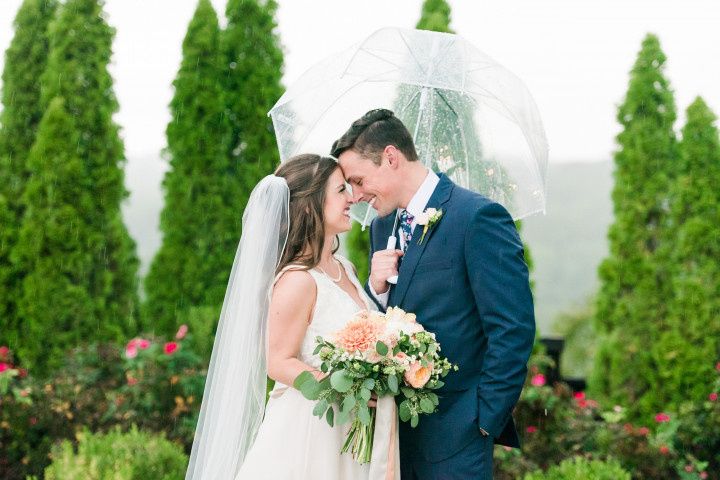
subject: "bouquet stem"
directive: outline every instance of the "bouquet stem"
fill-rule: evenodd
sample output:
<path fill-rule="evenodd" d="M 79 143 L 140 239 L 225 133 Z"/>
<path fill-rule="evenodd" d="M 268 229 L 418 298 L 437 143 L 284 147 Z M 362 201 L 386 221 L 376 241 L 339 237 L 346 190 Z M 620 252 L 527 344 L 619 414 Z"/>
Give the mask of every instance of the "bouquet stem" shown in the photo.
<path fill-rule="evenodd" d="M 369 463 L 371 459 L 374 435 L 376 410 L 375 408 L 370 408 L 370 421 L 369 425 L 365 425 L 356 416 L 351 425 L 344 444 L 341 453 L 346 453 L 351 450 L 354 460 L 361 464 Z"/>

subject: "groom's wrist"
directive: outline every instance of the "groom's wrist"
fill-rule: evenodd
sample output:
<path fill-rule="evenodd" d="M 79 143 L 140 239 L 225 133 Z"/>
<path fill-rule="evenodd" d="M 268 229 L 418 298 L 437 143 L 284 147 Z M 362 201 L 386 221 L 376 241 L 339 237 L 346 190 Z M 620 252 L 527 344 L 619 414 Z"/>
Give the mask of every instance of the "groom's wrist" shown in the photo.
<path fill-rule="evenodd" d="M 377 297 L 378 295 L 382 295 L 386 293 L 389 289 L 389 284 L 386 282 L 382 282 L 382 284 L 377 284 L 371 281 L 369 283 L 371 291 L 372 294 Z"/>

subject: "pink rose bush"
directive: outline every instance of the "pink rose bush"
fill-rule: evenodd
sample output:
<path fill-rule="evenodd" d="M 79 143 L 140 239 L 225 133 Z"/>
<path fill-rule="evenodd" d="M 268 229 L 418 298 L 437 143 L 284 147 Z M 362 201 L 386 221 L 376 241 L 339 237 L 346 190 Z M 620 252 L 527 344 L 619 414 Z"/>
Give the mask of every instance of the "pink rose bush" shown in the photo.
<path fill-rule="evenodd" d="M 343 328 L 328 338 L 317 337 L 315 353 L 321 362 L 320 370 L 327 375 L 318 381 L 310 372 L 304 372 L 295 379 L 294 386 L 308 399 L 317 401 L 313 414 L 321 418 L 325 417 L 330 425 L 352 422 L 342 453 L 351 452 L 359 463 L 370 462 L 374 429 L 374 414 L 367 405 L 371 397 L 400 396 L 399 416 L 402 421 L 409 421 L 412 427 L 418 426 L 419 415 L 433 413 L 439 403 L 438 397 L 433 391 L 443 386 L 441 379 L 457 367 L 440 355 L 440 346 L 433 333 L 427 331 L 417 321 L 415 315 L 396 308 L 391 308 L 385 313 L 360 311 Z"/>

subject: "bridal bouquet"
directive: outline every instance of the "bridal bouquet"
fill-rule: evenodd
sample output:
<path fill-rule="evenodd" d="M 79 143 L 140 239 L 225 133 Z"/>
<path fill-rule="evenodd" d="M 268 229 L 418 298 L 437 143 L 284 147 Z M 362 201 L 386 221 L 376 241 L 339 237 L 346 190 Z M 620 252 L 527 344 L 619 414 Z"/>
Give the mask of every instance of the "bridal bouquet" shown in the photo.
<path fill-rule="evenodd" d="M 315 353 L 322 360 L 321 371 L 328 374 L 319 381 L 309 372 L 304 372 L 295 379 L 294 386 L 308 399 L 317 401 L 313 414 L 321 418 L 325 417 L 330 426 L 352 422 L 341 453 L 351 451 L 356 461 L 367 464 L 371 459 L 375 412 L 367 404 L 373 394 L 378 398 L 387 395 L 402 396 L 398 411 L 401 421 L 409 421 L 412 427 L 418 426 L 419 415 L 433 413 L 439 402 L 438 396 L 432 391 L 444 385 L 441 379 L 452 369 L 458 368 L 439 354 L 440 346 L 433 333 L 426 331 L 416 320 L 415 315 L 396 308 L 389 308 L 387 313 L 361 311 L 342 329 L 329 338 L 317 337 Z"/>

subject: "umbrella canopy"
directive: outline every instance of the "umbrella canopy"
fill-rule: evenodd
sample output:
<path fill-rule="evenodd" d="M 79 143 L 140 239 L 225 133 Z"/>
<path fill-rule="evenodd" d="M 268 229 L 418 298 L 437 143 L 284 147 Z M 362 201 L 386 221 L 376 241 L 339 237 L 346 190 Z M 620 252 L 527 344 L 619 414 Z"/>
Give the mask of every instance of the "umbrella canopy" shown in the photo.
<path fill-rule="evenodd" d="M 413 135 L 420 160 L 435 171 L 446 173 L 455 183 L 502 203 L 516 220 L 545 210 L 545 183 L 548 155 L 547 141 L 538 109 L 528 90 L 519 78 L 458 35 L 420 30 L 383 28 L 358 44 L 311 67 L 291 86 L 270 111 L 282 160 L 302 152 L 325 153 L 353 122 L 372 108 L 392 109 Z M 354 217 L 362 219 L 364 212 L 362 208 L 353 208 Z"/>

